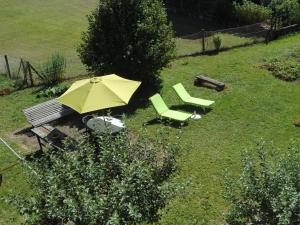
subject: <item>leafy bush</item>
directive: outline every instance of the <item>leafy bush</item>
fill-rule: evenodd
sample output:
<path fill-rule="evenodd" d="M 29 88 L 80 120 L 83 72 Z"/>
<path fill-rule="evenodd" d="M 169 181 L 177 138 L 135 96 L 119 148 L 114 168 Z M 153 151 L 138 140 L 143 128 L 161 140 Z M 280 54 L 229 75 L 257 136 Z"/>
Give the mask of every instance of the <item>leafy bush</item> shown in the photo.
<path fill-rule="evenodd" d="M 7 76 L 3 74 L 0 74 L 0 89 L 7 88 L 8 88 L 12 87 L 13 83 L 13 81 L 11 79 L 7 78 Z"/>
<path fill-rule="evenodd" d="M 41 97 L 57 97 L 63 94 L 68 88 L 69 87 L 63 86 L 53 86 L 55 87 L 50 87 L 42 90 L 38 92 L 37 96 L 38 98 Z"/>
<path fill-rule="evenodd" d="M 251 1 L 247 0 L 243 0 L 242 3 L 234 3 L 235 12 L 237 19 L 241 22 L 239 23 L 251 24 L 264 21 L 270 18 L 271 12 L 269 8 L 261 5 L 256 4 Z"/>
<path fill-rule="evenodd" d="M 12 85 L 15 89 L 19 90 L 20 89 L 24 86 L 24 80 L 20 78 L 16 78 L 13 80 L 13 84 Z"/>
<path fill-rule="evenodd" d="M 219 51 L 221 47 L 222 43 L 222 39 L 220 35 L 216 35 L 213 37 L 213 41 L 214 45 L 216 51 Z"/>
<path fill-rule="evenodd" d="M 14 78 L 12 79 L 8 79 L 6 75 L 0 74 L 0 95 L 6 95 L 12 93 L 13 91 L 21 89 L 23 86 L 24 80 L 17 76 L 12 77 Z"/>
<path fill-rule="evenodd" d="M 272 0 L 269 6 L 272 12 L 271 21 L 273 29 L 277 29 L 283 26 L 286 26 L 295 23 L 299 23 L 300 21 L 300 5 L 298 1 L 299 0 Z"/>
<path fill-rule="evenodd" d="M 42 64 L 40 69 L 39 76 L 40 80 L 47 86 L 52 86 L 62 81 L 65 72 L 66 66 L 66 61 L 65 57 L 59 54 L 60 53 L 56 53 L 51 56 L 51 57 L 46 63 Z"/>
<path fill-rule="evenodd" d="M 249 153 L 246 153 L 242 161 L 244 169 L 239 179 L 235 182 L 228 177 L 226 183 L 226 198 L 231 204 L 230 208 L 226 216 L 226 221 L 228 225 L 244 225 L 248 224 L 259 225 L 300 225 L 300 150 L 299 146 L 290 147 L 284 156 L 269 155 L 266 153 L 264 145 L 258 150 L 258 159 Z"/>
<path fill-rule="evenodd" d="M 172 192 L 173 188 L 167 180 L 175 169 L 175 156 L 181 146 L 171 141 L 169 133 L 161 130 L 157 133 L 157 137 L 149 138 L 146 131 L 141 132 L 141 136 L 136 137 L 127 132 L 114 136 L 108 134 L 84 136 L 76 143 L 67 141 L 63 150 L 49 149 L 40 158 L 34 159 L 31 167 L 36 173 L 28 171 L 28 180 L 35 191 L 28 197 L 15 196 L 11 201 L 20 211 L 25 216 L 27 224 L 33 225 L 42 224 L 60 225 L 70 220 L 74 221 L 76 225 L 136 224 L 143 221 L 150 222 L 156 221 L 159 217 L 158 210 L 164 207 Z"/>
<path fill-rule="evenodd" d="M 82 61 L 87 67 L 91 71 L 101 74 L 106 74 L 115 73 L 129 79 L 142 81 L 143 94 L 148 89 L 157 90 L 160 86 L 160 70 L 167 65 L 174 56 L 175 44 L 173 37 L 173 30 L 167 19 L 166 10 L 161 0 L 134 0 L 130 1 L 126 0 L 102 0 L 97 7 L 88 18 L 89 22 L 88 30 L 82 37 L 82 43 L 78 50 Z"/>
<path fill-rule="evenodd" d="M 281 60 L 277 59 L 272 59 L 271 61 L 264 65 L 266 69 L 273 73 L 272 74 L 272 75 L 279 79 L 281 79 L 287 81 L 294 81 L 299 79 L 300 77 L 300 64 L 299 62 L 292 59 Z"/>

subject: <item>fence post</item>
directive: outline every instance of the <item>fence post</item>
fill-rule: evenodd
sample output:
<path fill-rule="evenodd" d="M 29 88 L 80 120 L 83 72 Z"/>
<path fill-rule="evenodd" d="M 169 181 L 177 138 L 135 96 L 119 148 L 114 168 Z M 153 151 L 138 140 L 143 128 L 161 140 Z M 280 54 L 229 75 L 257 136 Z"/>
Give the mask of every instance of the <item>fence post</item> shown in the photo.
<path fill-rule="evenodd" d="M 27 86 L 28 87 L 27 72 L 26 65 L 21 57 L 21 62 L 23 70 L 24 78 L 23 84 Z"/>
<path fill-rule="evenodd" d="M 202 29 L 202 53 L 204 54 L 206 49 L 205 48 L 205 37 L 206 39 L 205 35 L 206 37 L 205 31 L 206 30 Z"/>
<path fill-rule="evenodd" d="M 30 81 L 30 83 L 31 87 L 35 85 L 34 84 L 32 74 L 30 63 L 27 61 L 26 64 L 27 69 Z"/>
<path fill-rule="evenodd" d="M 7 55 L 4 55 L 6 65 L 8 76 L 11 80 L 11 74 L 9 64 Z"/>

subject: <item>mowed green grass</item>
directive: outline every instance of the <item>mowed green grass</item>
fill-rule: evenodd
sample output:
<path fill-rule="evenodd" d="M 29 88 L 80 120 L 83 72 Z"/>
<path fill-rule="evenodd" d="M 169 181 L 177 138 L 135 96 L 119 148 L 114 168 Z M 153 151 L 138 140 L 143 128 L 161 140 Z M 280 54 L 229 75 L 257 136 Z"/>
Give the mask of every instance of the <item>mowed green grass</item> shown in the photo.
<path fill-rule="evenodd" d="M 59 52 L 65 55 L 67 59 L 68 67 L 67 75 L 72 76 L 85 73 L 85 69 L 81 63 L 76 50 L 77 47 L 80 42 L 80 34 L 87 29 L 87 20 L 86 16 L 96 5 L 97 0 L 70 0 L 66 1 L 60 0 L 43 1 L 37 0 L 28 0 L 24 1 L 12 0 L 0 0 L 0 51 L 0 55 L 6 54 L 11 57 L 18 58 L 22 57 L 27 60 L 36 65 L 47 60 L 52 53 Z"/>
<path fill-rule="evenodd" d="M 222 42 L 221 45 L 221 49 L 226 49 L 234 47 L 247 45 L 252 44 L 255 42 L 263 42 L 265 38 L 259 37 L 255 38 L 239 37 L 239 36 L 227 33 L 219 33 L 221 34 L 216 34 L 221 37 Z M 178 56 L 195 54 L 196 53 L 202 52 L 202 39 L 199 37 L 198 39 L 178 38 L 176 38 L 177 54 Z M 212 36 L 205 38 L 205 47 L 206 51 L 210 51 L 215 50 L 215 47 L 213 41 L 213 36 Z"/>
<path fill-rule="evenodd" d="M 162 212 L 161 224 L 206 224 L 219 225 L 223 224 L 223 214 L 228 206 L 222 197 L 224 174 L 225 168 L 236 175 L 241 170 L 240 159 L 241 151 L 248 149 L 255 149 L 257 143 L 262 138 L 269 142 L 273 142 L 276 147 L 284 151 L 291 140 L 299 138 L 300 130 L 293 126 L 293 121 L 300 118 L 300 106 L 299 83 L 289 83 L 276 79 L 260 67 L 263 61 L 274 57 L 284 57 L 300 51 L 300 34 L 275 41 L 268 45 L 260 44 L 255 46 L 227 51 L 214 56 L 191 57 L 172 62 L 170 67 L 163 70 L 162 75 L 164 87 L 161 93 L 168 105 L 181 105 L 171 86 L 181 81 L 193 96 L 217 101 L 213 109 L 200 120 L 191 122 L 182 129 L 182 141 L 189 149 L 178 160 L 178 171 L 173 180 L 179 184 L 188 182 L 187 187 L 173 199 Z M 18 151 L 24 151 L 9 139 L 9 133 L 26 125 L 26 121 L 20 110 L 45 100 L 35 98 L 34 89 L 28 89 L 0 98 L 0 107 L 5 110 L 0 110 L 0 136 L 4 136 Z M 25 183 L 19 165 L 4 172 L 4 182 L 0 190 L 0 196 L 6 196 L 11 190 L 15 193 L 27 193 L 31 190 Z M 135 114 L 128 116 L 127 123 L 129 128 L 137 132 L 143 124 L 154 119 L 156 115 L 151 106 L 143 109 L 138 109 Z M 227 89 L 222 92 L 193 86 L 194 76 L 200 72 L 226 83 Z M 17 217 L 15 211 L 4 203 L 0 201 L 0 224 L 20 224 L 22 217 Z M 0 145 L 0 161 L 1 169 L 9 165 L 15 161 L 15 157 Z M 155 132 L 160 124 L 152 124 L 147 126 L 150 132 Z M 175 134 L 179 129 L 172 128 Z"/>

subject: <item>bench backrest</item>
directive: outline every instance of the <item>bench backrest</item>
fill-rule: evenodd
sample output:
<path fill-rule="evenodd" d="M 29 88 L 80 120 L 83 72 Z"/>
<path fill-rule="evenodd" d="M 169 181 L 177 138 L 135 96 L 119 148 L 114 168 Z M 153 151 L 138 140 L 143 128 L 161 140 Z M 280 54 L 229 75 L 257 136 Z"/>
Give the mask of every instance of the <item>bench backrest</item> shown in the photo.
<path fill-rule="evenodd" d="M 65 116 L 69 115 L 75 112 L 74 110 L 66 106 L 61 104 L 56 100 L 51 100 L 46 102 L 45 102 L 32 107 L 27 109 L 23 110 L 23 112 L 27 119 L 29 123 L 33 125 L 35 127 L 48 123 L 61 118 Z"/>

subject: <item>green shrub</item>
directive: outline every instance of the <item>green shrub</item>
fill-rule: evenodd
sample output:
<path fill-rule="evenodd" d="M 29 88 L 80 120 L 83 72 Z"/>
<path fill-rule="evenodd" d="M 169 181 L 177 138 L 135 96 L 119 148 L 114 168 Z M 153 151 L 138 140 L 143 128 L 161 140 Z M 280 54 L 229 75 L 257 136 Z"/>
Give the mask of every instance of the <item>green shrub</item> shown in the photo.
<path fill-rule="evenodd" d="M 82 61 L 87 67 L 91 71 L 101 74 L 106 74 L 115 73 L 129 79 L 142 81 L 141 92 L 143 94 L 147 93 L 147 90 L 152 91 L 160 88 L 160 72 L 162 68 L 166 66 L 174 56 L 175 45 L 172 28 L 168 21 L 166 10 L 163 4 L 162 0 L 102 0 L 89 17 L 89 25 L 88 30 L 82 37 L 82 43 L 78 50 Z"/>
<path fill-rule="evenodd" d="M 274 76 L 279 79 L 287 81 L 294 81 L 299 79 L 300 77 L 300 62 L 297 61 L 292 59 L 281 60 L 277 59 L 272 59 L 271 61 L 264 65 L 266 69 L 270 71 L 272 74 Z"/>
<path fill-rule="evenodd" d="M 235 182 L 230 178 L 226 178 L 226 198 L 231 205 L 226 215 L 226 221 L 228 225 L 244 225 L 248 224 L 259 225 L 300 225 L 300 150 L 299 146 L 290 147 L 286 154 L 277 156 L 280 153 L 273 150 L 272 154 L 267 154 L 264 145 L 258 150 L 258 158 L 247 152 L 243 158 L 243 171 L 239 179 Z"/>
<path fill-rule="evenodd" d="M 18 90 L 22 89 L 22 88 L 24 85 L 24 80 L 20 78 L 15 78 L 13 81 L 13 82 L 12 86 L 16 89 Z"/>
<path fill-rule="evenodd" d="M 49 87 L 38 92 L 37 96 L 38 98 L 43 97 L 57 97 L 63 94 L 68 88 L 69 87 L 63 86 L 55 86 L 53 87 Z"/>
<path fill-rule="evenodd" d="M 40 66 L 41 68 L 40 67 L 39 77 L 43 84 L 47 86 L 52 86 L 56 84 L 57 84 L 63 80 L 64 75 L 66 67 L 66 58 L 58 53 L 54 53 L 49 60 Z"/>
<path fill-rule="evenodd" d="M 216 51 L 219 51 L 221 47 L 222 43 L 222 39 L 220 35 L 216 34 L 218 35 L 214 35 L 213 40 L 214 46 Z"/>
<path fill-rule="evenodd" d="M 237 19 L 241 22 L 239 23 L 251 24 L 255 23 L 262 22 L 270 18 L 271 14 L 271 10 L 267 7 L 260 5 L 254 3 L 248 0 L 243 0 L 242 3 L 234 3 L 235 12 Z"/>
<path fill-rule="evenodd" d="M 175 157 L 181 146 L 170 139 L 168 132 L 160 130 L 155 137 L 150 138 L 146 131 L 140 132 L 140 136 L 133 136 L 132 133 L 125 132 L 118 135 L 93 134 L 82 137 L 77 143 L 67 141 L 63 150 L 50 149 L 30 164 L 35 173 L 28 169 L 28 180 L 34 191 L 31 196 L 25 197 L 18 196 L 11 199 L 11 203 L 15 205 L 25 217 L 26 223 L 31 225 L 44 224 L 61 225 L 72 219 L 76 225 L 136 224 L 142 222 L 153 222 L 159 219 L 159 211 L 166 203 L 173 191 L 172 185 L 166 181 L 175 169 Z"/>
<path fill-rule="evenodd" d="M 300 5 L 298 1 L 299 0 L 272 0 L 268 7 L 272 10 L 271 23 L 273 29 L 277 29 L 282 27 L 285 26 L 290 25 L 294 23 L 299 23 L 300 21 Z"/>

